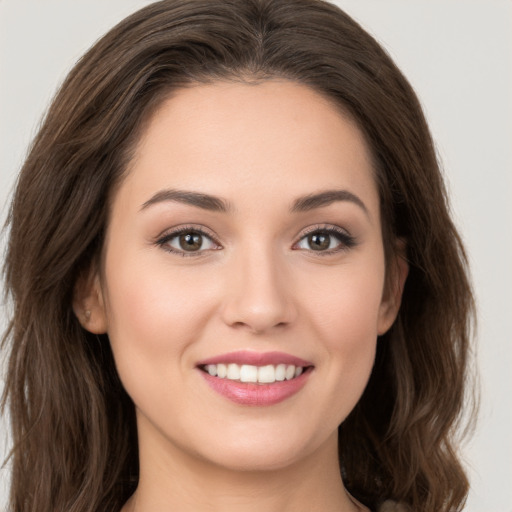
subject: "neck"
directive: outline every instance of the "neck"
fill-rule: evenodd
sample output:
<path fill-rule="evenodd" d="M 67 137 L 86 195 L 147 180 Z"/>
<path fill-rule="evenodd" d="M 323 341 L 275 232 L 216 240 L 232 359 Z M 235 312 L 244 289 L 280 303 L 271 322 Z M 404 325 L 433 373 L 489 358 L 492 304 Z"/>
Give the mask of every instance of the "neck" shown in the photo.
<path fill-rule="evenodd" d="M 221 512 L 303 512 L 318 510 L 325 512 L 357 512 L 365 509 L 357 504 L 345 491 L 339 469 L 336 439 L 330 439 L 314 453 L 282 468 L 259 470 L 235 470 L 219 466 L 199 458 L 195 458 L 175 447 L 163 450 L 145 443 L 139 446 L 140 468 L 139 486 L 121 512 L 167 512 L 173 510 L 184 512 L 212 511 Z"/>

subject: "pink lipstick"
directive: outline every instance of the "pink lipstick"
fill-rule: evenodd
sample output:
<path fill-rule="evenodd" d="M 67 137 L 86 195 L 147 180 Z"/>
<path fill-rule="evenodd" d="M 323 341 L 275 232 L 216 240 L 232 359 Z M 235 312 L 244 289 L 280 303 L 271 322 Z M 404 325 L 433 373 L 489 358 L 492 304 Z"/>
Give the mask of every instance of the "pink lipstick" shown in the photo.
<path fill-rule="evenodd" d="M 283 401 L 299 392 L 306 383 L 313 369 L 313 364 L 303 359 L 281 352 L 268 352 L 262 353 L 247 351 L 238 351 L 217 356 L 200 361 L 196 366 L 210 388 L 231 401 L 241 405 L 264 406 L 276 404 Z"/>
<path fill-rule="evenodd" d="M 203 360 L 197 363 L 197 366 L 204 366 L 209 364 L 232 363 L 241 365 L 245 364 L 259 366 L 269 365 L 286 364 L 304 367 L 313 366 L 312 363 L 298 357 L 282 352 L 276 352 L 278 351 L 260 353 L 251 351 L 236 351 Z"/>

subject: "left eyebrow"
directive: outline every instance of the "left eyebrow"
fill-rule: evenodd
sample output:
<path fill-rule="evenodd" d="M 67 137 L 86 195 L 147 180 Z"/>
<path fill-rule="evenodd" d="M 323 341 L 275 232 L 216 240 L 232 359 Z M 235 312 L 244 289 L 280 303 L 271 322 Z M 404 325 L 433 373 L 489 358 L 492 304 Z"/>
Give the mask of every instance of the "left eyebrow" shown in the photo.
<path fill-rule="evenodd" d="M 363 201 L 356 195 L 346 190 L 327 190 L 320 192 L 303 196 L 295 200 L 291 209 L 292 212 L 304 212 L 329 205 L 335 202 L 342 201 L 347 201 L 356 205 L 362 209 L 369 218 L 369 212 Z"/>
<path fill-rule="evenodd" d="M 233 209 L 231 205 L 223 199 L 212 195 L 190 191 L 171 189 L 159 191 L 141 206 L 142 211 L 152 205 L 164 202 L 176 202 L 186 204 L 207 210 L 219 212 L 227 212 Z"/>

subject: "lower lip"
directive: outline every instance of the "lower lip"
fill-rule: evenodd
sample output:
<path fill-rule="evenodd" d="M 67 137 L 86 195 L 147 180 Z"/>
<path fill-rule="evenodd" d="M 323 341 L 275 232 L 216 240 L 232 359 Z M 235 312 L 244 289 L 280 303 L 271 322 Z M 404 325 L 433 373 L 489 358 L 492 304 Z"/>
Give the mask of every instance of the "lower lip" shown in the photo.
<path fill-rule="evenodd" d="M 214 377 L 203 371 L 199 370 L 201 374 L 209 386 L 215 391 L 226 398 L 238 404 L 252 406 L 267 406 L 279 403 L 289 398 L 299 392 L 305 384 L 311 372 L 311 367 L 298 377 L 290 380 L 280 381 L 270 384 L 245 383 L 224 378 Z"/>

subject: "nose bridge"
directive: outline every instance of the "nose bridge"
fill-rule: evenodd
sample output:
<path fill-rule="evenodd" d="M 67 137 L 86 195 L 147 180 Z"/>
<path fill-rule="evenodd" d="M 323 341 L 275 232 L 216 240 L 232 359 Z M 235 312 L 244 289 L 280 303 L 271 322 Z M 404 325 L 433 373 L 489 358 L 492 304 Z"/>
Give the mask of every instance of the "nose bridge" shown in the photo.
<path fill-rule="evenodd" d="M 223 314 L 225 322 L 232 326 L 244 326 L 252 332 L 263 332 L 274 327 L 283 326 L 292 322 L 295 316 L 293 302 L 293 295 L 287 285 L 285 265 L 285 261 L 273 247 L 261 244 L 250 244 L 243 249 L 234 252 L 228 273 L 227 291 Z"/>

